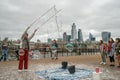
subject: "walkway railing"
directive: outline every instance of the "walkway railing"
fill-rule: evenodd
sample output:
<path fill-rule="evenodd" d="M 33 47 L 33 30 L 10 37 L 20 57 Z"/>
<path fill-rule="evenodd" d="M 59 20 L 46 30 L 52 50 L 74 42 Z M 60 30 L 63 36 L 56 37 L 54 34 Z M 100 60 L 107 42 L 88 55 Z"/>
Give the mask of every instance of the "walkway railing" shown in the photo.
<path fill-rule="evenodd" d="M 95 54 L 99 53 L 99 49 L 85 48 L 74 49 L 72 52 L 70 52 L 64 48 L 59 48 L 57 52 L 58 57 L 69 56 L 74 56 L 87 55 L 97 55 Z M 35 50 L 34 49 L 31 53 L 30 51 L 31 55 L 30 53 L 30 58 L 31 58 L 35 57 L 33 56 L 35 53 L 39 59 L 40 58 L 51 58 L 53 55 L 52 51 L 51 50 L 51 49 L 46 50 L 48 49 L 43 49 L 37 50 L 39 49 Z M 8 50 L 8 59 L 11 60 L 17 60 L 18 54 L 17 55 L 16 50 Z M 1 52 L 2 52 L 0 49 L 0 55 L 1 57 Z M 37 51 L 37 55 L 36 52 L 36 51 Z"/>
<path fill-rule="evenodd" d="M 99 49 L 94 49 L 90 48 L 92 49 L 88 48 L 90 49 L 86 48 L 82 49 L 78 48 L 80 49 L 75 49 L 71 52 L 68 51 L 68 50 L 61 48 L 63 49 L 59 48 L 61 49 L 58 49 L 57 53 L 58 57 L 61 56 L 72 56 L 85 55 L 94 55 L 98 53 L 99 53 Z M 44 55 L 43 58 L 52 57 L 53 55 L 51 50 L 47 51 L 42 51 L 40 52 Z"/>

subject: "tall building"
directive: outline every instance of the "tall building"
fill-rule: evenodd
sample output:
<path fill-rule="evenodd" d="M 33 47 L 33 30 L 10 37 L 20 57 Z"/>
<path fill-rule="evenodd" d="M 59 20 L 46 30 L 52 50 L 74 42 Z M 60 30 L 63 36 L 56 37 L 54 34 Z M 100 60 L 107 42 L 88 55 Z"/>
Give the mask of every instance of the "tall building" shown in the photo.
<path fill-rule="evenodd" d="M 78 42 L 83 42 L 83 38 L 82 31 L 80 28 L 78 31 Z"/>
<path fill-rule="evenodd" d="M 90 32 L 89 35 L 89 41 L 95 41 L 96 39 Z"/>
<path fill-rule="evenodd" d="M 89 40 L 91 41 L 93 37 L 93 36 L 90 32 L 89 34 Z"/>
<path fill-rule="evenodd" d="M 111 33 L 109 32 L 105 32 L 107 31 L 101 33 L 103 42 L 109 43 L 108 42 L 109 38 L 111 37 Z"/>
<path fill-rule="evenodd" d="M 67 33 L 65 31 L 63 34 L 63 42 L 67 42 L 66 43 L 71 41 L 71 35 L 67 35 Z"/>
<path fill-rule="evenodd" d="M 71 35 L 67 35 L 67 42 L 70 42 L 71 40 Z"/>
<path fill-rule="evenodd" d="M 63 42 L 67 42 L 67 33 L 65 31 L 63 34 Z"/>
<path fill-rule="evenodd" d="M 71 36 L 72 40 L 76 40 L 77 38 L 77 32 L 75 23 L 73 23 L 71 31 Z"/>

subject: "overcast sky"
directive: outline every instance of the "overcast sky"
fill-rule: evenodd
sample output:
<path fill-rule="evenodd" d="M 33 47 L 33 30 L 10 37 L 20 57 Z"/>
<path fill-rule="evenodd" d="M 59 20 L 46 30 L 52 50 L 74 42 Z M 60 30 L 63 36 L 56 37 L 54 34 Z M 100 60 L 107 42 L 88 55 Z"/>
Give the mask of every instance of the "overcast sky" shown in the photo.
<path fill-rule="evenodd" d="M 104 31 L 109 31 L 112 33 L 112 37 L 120 37 L 120 0 L 0 0 L 0 36 L 2 40 L 5 37 L 9 37 L 9 39 L 16 39 L 20 38 L 20 37 L 26 28 L 26 27 L 30 25 L 33 21 L 44 13 L 54 5 L 56 5 L 57 10 L 62 9 L 62 11 L 57 14 L 58 18 L 58 20 L 57 18 L 59 28 L 61 35 L 60 35 L 62 38 L 62 33 L 65 32 L 67 32 L 67 34 L 71 34 L 71 26 L 74 22 L 76 24 L 77 28 L 78 29 L 82 29 L 83 35 L 84 40 L 88 38 L 89 35 L 88 35 L 90 31 L 97 39 L 97 40 L 101 39 L 101 32 Z M 54 17 L 50 20 L 45 25 L 41 26 L 49 17 L 55 14 L 54 9 L 47 14 L 35 23 L 31 28 L 28 33 L 31 34 L 34 30 L 35 28 L 39 27 L 39 29 L 36 34 L 34 38 L 32 40 L 34 41 L 38 39 L 42 40 L 40 41 L 45 41 L 46 39 L 50 37 L 54 39 L 58 37 L 58 30 L 56 26 L 55 17 Z"/>

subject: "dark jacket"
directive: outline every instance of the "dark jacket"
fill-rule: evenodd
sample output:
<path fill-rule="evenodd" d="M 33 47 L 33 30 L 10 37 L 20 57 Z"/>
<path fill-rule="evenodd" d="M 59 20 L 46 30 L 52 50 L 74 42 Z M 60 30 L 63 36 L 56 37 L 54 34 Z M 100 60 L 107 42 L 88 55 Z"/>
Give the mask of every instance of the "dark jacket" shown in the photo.
<path fill-rule="evenodd" d="M 116 55 L 120 54 L 120 41 L 117 45 L 116 43 Z"/>

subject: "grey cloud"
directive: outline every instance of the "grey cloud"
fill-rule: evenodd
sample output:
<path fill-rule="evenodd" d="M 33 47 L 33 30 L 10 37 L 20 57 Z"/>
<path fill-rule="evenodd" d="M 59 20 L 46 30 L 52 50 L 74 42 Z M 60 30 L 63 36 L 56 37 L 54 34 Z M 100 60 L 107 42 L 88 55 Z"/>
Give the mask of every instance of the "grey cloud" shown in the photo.
<path fill-rule="evenodd" d="M 120 31 L 119 32 L 120 19 L 120 15 L 119 17 L 120 11 L 120 1 L 118 0 L 49 0 L 30 0 L 32 1 L 26 0 L 1 0 L 0 7 L 0 36 L 3 37 L 9 36 L 12 38 L 20 38 L 21 35 L 25 28 L 37 18 L 37 17 L 41 15 L 52 6 L 55 4 L 58 10 L 59 9 L 63 8 L 63 9 L 60 13 L 61 16 L 58 15 L 58 21 L 61 32 L 62 33 L 66 31 L 69 35 L 70 34 L 71 28 L 72 23 L 75 22 L 77 26 L 77 28 L 81 28 L 85 39 L 88 38 L 88 34 L 90 30 L 94 30 L 96 34 L 92 33 L 99 39 L 101 38 L 101 31 L 111 31 L 113 37 L 119 37 Z M 47 24 L 43 26 L 40 24 L 46 20 L 42 19 L 35 24 L 33 26 L 29 32 L 30 33 L 32 33 L 35 28 L 40 27 L 40 28 L 35 37 L 33 40 L 38 37 L 38 38 L 47 39 L 48 36 L 46 36 L 48 33 L 49 31 L 50 36 L 56 38 L 54 37 L 58 37 L 56 23 L 55 24 L 55 20 L 53 17 Z M 48 18 L 51 14 L 49 14 L 45 16 Z M 62 19 L 62 28 L 60 22 Z"/>

